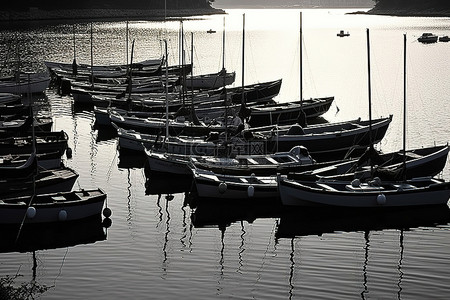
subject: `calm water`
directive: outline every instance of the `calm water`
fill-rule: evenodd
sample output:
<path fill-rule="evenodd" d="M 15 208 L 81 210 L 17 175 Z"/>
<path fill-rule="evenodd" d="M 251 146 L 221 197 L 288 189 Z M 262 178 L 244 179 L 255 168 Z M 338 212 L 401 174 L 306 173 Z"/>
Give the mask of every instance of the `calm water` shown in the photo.
<path fill-rule="evenodd" d="M 244 206 L 240 203 L 199 203 L 196 209 L 184 205 L 187 183 L 175 178 L 149 178 L 150 187 L 147 191 L 142 158 L 125 156 L 116 150 L 117 143 L 112 132 L 96 128 L 92 110 L 73 107 L 71 97 L 61 97 L 50 91 L 40 100 L 54 116 L 54 130 L 66 130 L 74 156 L 64 162 L 81 174 L 75 188 L 103 188 L 108 194 L 108 206 L 113 210 L 112 225 L 104 235 L 98 221 L 80 237 L 67 233 L 56 248 L 31 252 L 9 252 L 0 254 L 0 277 L 3 283 L 10 279 L 14 288 L 24 284 L 32 288 L 31 295 L 44 299 L 134 299 L 167 298 L 209 299 L 213 298 L 302 299 L 400 299 L 447 298 L 449 293 L 450 217 L 448 209 L 412 211 L 378 215 L 353 215 L 340 212 L 289 211 L 257 204 Z M 324 117 L 328 122 L 368 117 L 366 28 L 370 29 L 373 117 L 394 114 L 394 119 L 379 149 L 386 151 L 398 150 L 402 147 L 403 89 L 403 34 L 407 34 L 408 104 L 407 146 L 411 148 L 446 143 L 450 137 L 450 83 L 450 44 L 423 45 L 415 41 L 421 32 L 450 35 L 450 18 L 403 18 L 379 16 L 347 15 L 345 10 L 304 10 L 303 15 L 303 39 L 304 97 L 335 95 L 335 103 Z M 236 85 L 242 84 L 242 20 L 245 12 L 245 84 L 284 78 L 278 101 L 290 101 L 299 99 L 299 10 L 230 10 L 225 19 L 226 36 L 225 57 L 226 68 L 237 71 Z M 32 69 L 45 69 L 42 60 L 71 62 L 73 58 L 73 25 L 52 25 L 32 24 L 29 28 L 2 30 L 0 48 L 2 58 L 18 48 L 23 66 Z M 191 57 L 191 31 L 194 38 L 194 74 L 218 71 L 222 66 L 222 41 L 223 15 L 184 21 L 186 56 Z M 135 39 L 135 60 L 160 57 L 163 53 L 161 39 L 168 38 L 170 64 L 177 64 L 179 22 L 129 22 L 129 48 Z M 126 63 L 125 22 L 93 23 L 94 64 Z M 75 25 L 76 55 L 78 62 L 90 63 L 90 25 L 81 23 Z M 338 38 L 335 34 L 341 29 L 350 32 L 350 37 Z M 442 176 L 450 180 L 448 163 Z M 207 29 L 215 29 L 217 34 L 206 34 Z M 166 194 L 174 194 L 173 200 L 169 201 Z"/>

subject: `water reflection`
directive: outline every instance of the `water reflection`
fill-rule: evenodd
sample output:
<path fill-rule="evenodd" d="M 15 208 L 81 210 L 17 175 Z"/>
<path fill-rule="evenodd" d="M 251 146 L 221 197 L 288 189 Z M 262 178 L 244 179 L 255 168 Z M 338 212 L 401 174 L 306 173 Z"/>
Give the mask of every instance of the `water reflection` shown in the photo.
<path fill-rule="evenodd" d="M 161 173 L 157 173 L 151 172 L 146 166 L 145 171 L 147 180 L 146 178 L 145 188 L 146 186 L 145 195 L 157 195 L 164 194 L 171 195 L 179 193 L 186 193 L 190 191 L 192 187 L 193 181 L 191 177 L 182 175 L 170 175 Z"/>
<path fill-rule="evenodd" d="M 287 238 L 310 235 L 321 235 L 325 233 L 367 231 L 391 229 L 401 229 L 416 228 L 422 226 L 427 226 L 434 227 L 438 225 L 446 224 L 450 222 L 450 208 L 446 205 L 441 206 L 393 209 L 387 211 L 381 210 L 374 211 L 372 210 L 343 210 L 335 209 L 331 210 L 321 209 L 310 209 L 306 208 L 298 209 L 292 209 L 284 211 L 280 219 L 280 223 L 276 234 L 277 238 Z"/>
<path fill-rule="evenodd" d="M 14 281 L 21 276 L 19 272 L 12 276 L 6 275 L 0 279 L 1 299 L 34 299 L 48 290 L 53 286 L 42 285 L 38 282 L 37 273 L 38 263 L 37 252 L 43 250 L 62 248 L 67 248 L 82 244 L 89 244 L 106 240 L 107 234 L 107 229 L 110 225 L 110 219 L 108 224 L 101 216 L 96 216 L 91 218 L 65 223 L 41 224 L 25 224 L 21 227 L 18 225 L 0 225 L 0 236 L 2 241 L 0 244 L 0 253 L 17 252 L 30 252 L 32 255 L 32 273 L 30 282 L 22 283 L 19 287 Z"/>

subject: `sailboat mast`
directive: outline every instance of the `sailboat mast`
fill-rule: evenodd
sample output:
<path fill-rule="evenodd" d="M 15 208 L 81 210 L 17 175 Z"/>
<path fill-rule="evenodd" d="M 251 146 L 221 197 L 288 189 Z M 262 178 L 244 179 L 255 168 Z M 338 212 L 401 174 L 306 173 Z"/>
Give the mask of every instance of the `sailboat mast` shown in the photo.
<path fill-rule="evenodd" d="M 91 81 L 92 89 L 94 86 L 94 82 L 93 65 L 93 25 L 91 21 L 90 31 L 91 49 L 90 48 L 91 56 Z"/>
<path fill-rule="evenodd" d="M 241 104 L 244 104 L 244 90 L 245 76 L 244 72 L 245 60 L 245 12 L 243 15 L 243 36 L 242 55 L 242 91 L 241 100 Z"/>
<path fill-rule="evenodd" d="M 303 80 L 302 63 L 303 58 L 302 60 L 303 53 L 302 48 L 302 12 L 300 12 L 300 26 L 299 37 L 300 41 L 299 58 L 299 72 L 300 90 L 300 100 L 301 108 L 303 105 Z"/>
<path fill-rule="evenodd" d="M 129 64 L 128 57 L 129 50 L 128 41 L 129 40 L 128 33 L 129 33 L 128 30 L 128 24 L 129 24 L 127 20 L 126 22 L 126 62 L 127 66 Z"/>
<path fill-rule="evenodd" d="M 74 23 L 72 27 L 73 31 L 73 60 L 75 63 L 76 59 L 76 50 L 75 35 L 75 25 Z"/>
<path fill-rule="evenodd" d="M 223 81 L 224 99 L 225 113 L 225 141 L 229 140 L 228 139 L 228 102 L 226 88 L 226 80 L 225 61 L 225 16 L 223 19 L 223 33 L 222 37 L 223 41 L 222 46 L 223 51 L 222 56 L 222 61 Z"/>
<path fill-rule="evenodd" d="M 168 128 L 169 120 L 169 115 L 168 100 L 168 85 L 169 81 L 168 72 L 168 51 L 167 40 L 164 40 L 165 47 L 165 51 L 166 63 L 165 61 L 166 66 L 165 75 L 166 79 L 165 86 L 165 92 L 166 112 L 166 128 L 165 137 L 165 141 L 166 141 L 169 135 L 169 126 Z"/>
<path fill-rule="evenodd" d="M 370 147 L 369 151 L 372 152 L 373 147 L 372 136 L 372 121 L 371 100 L 371 82 L 370 53 L 370 37 L 369 30 L 367 27 L 367 48 L 368 68 L 368 92 L 369 112 L 369 141 Z M 370 163 L 371 170 L 371 174 L 373 174 L 373 165 L 374 164 Z"/>
<path fill-rule="evenodd" d="M 371 97 L 371 72 L 370 53 L 370 40 L 369 29 L 367 29 L 367 47 L 368 67 L 368 91 L 369 111 L 369 125 L 370 133 L 369 137 L 370 141 L 370 145 L 371 149 L 373 147 L 372 138 L 372 116 Z"/>
<path fill-rule="evenodd" d="M 406 43 L 407 37 L 406 39 L 406 34 L 404 34 L 404 104 L 403 129 L 403 165 L 405 168 L 406 160 L 406 114 L 407 90 L 407 84 L 406 65 Z"/>

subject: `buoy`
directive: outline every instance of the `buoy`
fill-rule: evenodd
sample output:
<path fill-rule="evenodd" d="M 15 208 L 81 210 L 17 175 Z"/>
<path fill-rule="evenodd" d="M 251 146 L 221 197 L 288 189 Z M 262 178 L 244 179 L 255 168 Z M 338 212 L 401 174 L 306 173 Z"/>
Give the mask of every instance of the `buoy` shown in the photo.
<path fill-rule="evenodd" d="M 227 184 L 225 182 L 221 182 L 219 185 L 219 191 L 221 194 L 225 193 L 225 192 L 227 189 Z"/>
<path fill-rule="evenodd" d="M 250 185 L 247 190 L 248 197 L 250 197 L 250 198 L 254 196 L 254 186 Z"/>
<path fill-rule="evenodd" d="M 355 178 L 357 179 L 352 180 L 351 184 L 353 188 L 354 187 L 355 188 L 360 186 L 361 183 L 359 179 Z"/>
<path fill-rule="evenodd" d="M 67 158 L 71 158 L 72 156 L 72 150 L 69 146 L 66 150 L 66 154 Z"/>
<path fill-rule="evenodd" d="M 382 205 L 384 205 L 386 202 L 386 196 L 383 194 L 379 194 L 377 197 L 377 204 Z"/>
<path fill-rule="evenodd" d="M 112 224 L 112 220 L 108 218 L 105 218 L 102 222 L 102 226 L 105 228 L 109 228 Z"/>
<path fill-rule="evenodd" d="M 103 211 L 103 214 L 105 218 L 109 218 L 112 214 L 112 212 L 110 208 L 106 207 L 105 207 Z"/>
<path fill-rule="evenodd" d="M 58 215 L 59 222 L 60 221 L 65 221 L 67 218 L 67 212 L 65 210 L 61 210 Z"/>
<path fill-rule="evenodd" d="M 33 219 L 35 217 L 36 213 L 36 209 L 33 207 L 31 206 L 27 208 L 27 210 L 26 214 L 29 219 Z"/>

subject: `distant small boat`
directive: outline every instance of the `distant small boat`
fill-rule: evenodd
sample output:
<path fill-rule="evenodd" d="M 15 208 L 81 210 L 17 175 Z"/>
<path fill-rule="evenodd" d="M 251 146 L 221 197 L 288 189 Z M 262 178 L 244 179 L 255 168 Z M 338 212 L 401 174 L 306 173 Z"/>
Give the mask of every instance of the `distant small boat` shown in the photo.
<path fill-rule="evenodd" d="M 211 29 L 210 28 L 207 32 L 207 33 L 212 34 L 212 33 L 216 33 L 216 31 Z"/>
<path fill-rule="evenodd" d="M 423 33 L 418 39 L 419 42 L 424 43 L 434 43 L 438 41 L 438 36 L 431 33 Z"/>
<path fill-rule="evenodd" d="M 442 42 L 449 42 L 450 40 L 449 36 L 445 35 L 446 36 L 439 37 L 439 41 Z"/>
<path fill-rule="evenodd" d="M 345 33 L 344 30 L 340 30 L 340 32 L 336 35 L 340 37 L 345 37 L 350 36 L 350 33 L 349 32 Z"/>

